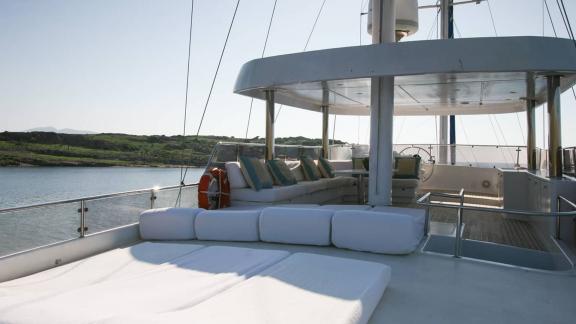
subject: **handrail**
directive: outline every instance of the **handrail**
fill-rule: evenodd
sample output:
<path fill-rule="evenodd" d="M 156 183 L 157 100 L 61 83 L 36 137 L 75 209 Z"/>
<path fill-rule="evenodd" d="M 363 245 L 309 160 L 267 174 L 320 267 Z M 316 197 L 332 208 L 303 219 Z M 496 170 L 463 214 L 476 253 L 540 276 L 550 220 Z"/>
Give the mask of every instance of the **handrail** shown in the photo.
<path fill-rule="evenodd" d="M 465 195 L 462 188 L 458 195 L 454 194 L 428 192 L 423 196 L 417 200 L 417 204 L 426 207 L 425 218 L 425 234 L 429 234 L 430 222 L 430 207 L 436 207 L 454 209 L 458 209 L 455 238 L 454 257 L 459 258 L 461 255 L 461 242 L 462 240 L 461 233 L 463 221 L 463 214 L 465 210 L 471 211 L 490 212 L 502 213 L 526 216 L 556 217 L 556 232 L 555 238 L 560 240 L 560 217 L 576 216 L 576 203 L 573 202 L 562 196 L 557 197 L 557 212 L 535 212 L 498 208 L 466 206 L 464 204 Z M 457 205 L 431 201 L 432 196 L 433 197 L 460 198 L 460 203 Z M 565 212 L 560 212 L 561 202 L 567 203 L 575 211 Z"/>
<path fill-rule="evenodd" d="M 560 195 L 558 195 L 557 198 L 557 203 L 556 208 L 557 206 L 557 212 L 560 212 L 562 206 L 562 202 L 566 204 L 576 212 L 576 203 L 575 203 Z M 560 239 L 561 233 L 561 220 L 559 216 L 556 217 L 555 232 L 555 237 L 556 239 Z"/>
<path fill-rule="evenodd" d="M 498 208 L 482 207 L 466 206 L 461 207 L 465 210 L 476 211 L 481 211 L 510 214 L 517 215 L 531 216 L 554 217 L 558 216 L 565 217 L 576 216 L 576 211 L 566 212 L 536 212 L 520 210 Z M 429 197 L 428 193 L 421 198 L 417 200 L 417 204 L 424 206 L 436 207 L 456 209 L 460 208 L 458 205 L 448 204 L 440 202 L 426 202 L 424 198 Z M 447 194 L 442 194 L 441 198 L 442 197 Z M 430 196 L 438 196 L 434 194 Z M 456 196 L 451 198 L 457 198 Z"/>
<path fill-rule="evenodd" d="M 95 200 L 107 198 L 118 197 L 136 194 L 150 192 L 152 191 L 155 192 L 166 190 L 175 189 L 182 187 L 190 187 L 199 185 L 195 183 L 181 186 L 180 185 L 163 187 L 159 188 L 150 188 L 131 191 L 120 192 L 108 194 L 98 195 L 79 198 L 70 199 L 37 204 L 32 205 L 22 206 L 0 209 L 0 214 L 5 213 L 37 208 L 58 205 L 78 202 Z"/>

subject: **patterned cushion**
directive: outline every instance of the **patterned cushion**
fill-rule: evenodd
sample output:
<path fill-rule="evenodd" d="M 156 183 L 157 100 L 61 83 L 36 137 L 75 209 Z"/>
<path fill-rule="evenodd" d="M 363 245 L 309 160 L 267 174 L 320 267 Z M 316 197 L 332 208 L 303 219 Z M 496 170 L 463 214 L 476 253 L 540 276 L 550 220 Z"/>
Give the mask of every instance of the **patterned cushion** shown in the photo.
<path fill-rule="evenodd" d="M 396 172 L 395 170 L 393 178 L 406 179 L 419 179 L 420 163 L 421 158 L 417 155 L 413 157 L 405 156 L 399 156 L 395 157 L 395 166 Z"/>
<path fill-rule="evenodd" d="M 295 177 L 289 168 L 284 161 L 278 160 L 268 160 L 266 164 L 274 180 L 274 185 L 286 186 L 296 184 L 297 182 Z"/>
<path fill-rule="evenodd" d="M 318 168 L 323 178 L 332 178 L 334 177 L 333 168 L 329 161 L 326 159 L 322 157 L 320 157 L 318 161 Z"/>
<path fill-rule="evenodd" d="M 301 157 L 300 161 L 303 173 L 306 180 L 311 181 L 319 180 L 321 176 L 317 166 L 313 159 L 309 157 Z"/>
<path fill-rule="evenodd" d="M 268 172 L 266 167 L 263 162 L 256 158 L 246 157 L 242 156 L 238 159 L 240 159 L 241 168 L 245 178 L 251 188 L 257 191 L 264 188 L 272 188 L 273 184 L 271 176 Z"/>

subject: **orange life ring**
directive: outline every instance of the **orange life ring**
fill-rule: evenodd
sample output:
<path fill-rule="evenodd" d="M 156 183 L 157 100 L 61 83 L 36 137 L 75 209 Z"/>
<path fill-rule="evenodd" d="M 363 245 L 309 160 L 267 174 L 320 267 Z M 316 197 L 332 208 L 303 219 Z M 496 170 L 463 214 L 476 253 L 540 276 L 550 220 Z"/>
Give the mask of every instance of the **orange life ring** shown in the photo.
<path fill-rule="evenodd" d="M 219 168 L 211 168 L 208 172 L 203 175 L 200 180 L 198 190 L 198 207 L 206 209 L 216 209 L 228 207 L 230 206 L 230 185 L 228 180 L 226 171 Z"/>

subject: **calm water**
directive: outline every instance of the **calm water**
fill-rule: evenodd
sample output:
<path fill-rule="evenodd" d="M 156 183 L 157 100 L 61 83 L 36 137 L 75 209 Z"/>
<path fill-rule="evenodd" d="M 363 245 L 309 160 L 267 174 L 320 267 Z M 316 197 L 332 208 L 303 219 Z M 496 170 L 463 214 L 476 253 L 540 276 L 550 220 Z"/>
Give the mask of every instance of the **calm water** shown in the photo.
<path fill-rule="evenodd" d="M 156 186 L 164 187 L 178 185 L 180 177 L 180 169 L 174 168 L 128 168 L 120 167 L 106 168 L 84 167 L 2 167 L 0 171 L 0 209 L 18 206 L 104 194 L 133 190 L 149 188 Z M 197 182 L 204 169 L 189 169 L 186 179 L 187 184 Z"/>
<path fill-rule="evenodd" d="M 178 185 L 180 177 L 180 169 L 168 168 L 87 168 L 65 167 L 57 168 L 31 167 L 29 168 L 0 168 L 0 209 L 5 208 L 119 192 L 156 187 L 162 187 Z M 77 238 L 80 218 L 78 211 L 80 203 L 74 202 L 24 210 L 0 213 L 0 256 L 66 240 Z M 150 207 L 150 192 L 87 201 L 86 223 L 87 235 L 137 222 L 139 214 Z M 156 207 L 172 207 L 176 205 L 179 189 L 157 191 Z M 197 187 L 186 187 L 181 191 L 180 207 L 193 207 L 197 205 Z M 186 183 L 190 184 L 198 181 L 203 169 L 189 169 Z"/>

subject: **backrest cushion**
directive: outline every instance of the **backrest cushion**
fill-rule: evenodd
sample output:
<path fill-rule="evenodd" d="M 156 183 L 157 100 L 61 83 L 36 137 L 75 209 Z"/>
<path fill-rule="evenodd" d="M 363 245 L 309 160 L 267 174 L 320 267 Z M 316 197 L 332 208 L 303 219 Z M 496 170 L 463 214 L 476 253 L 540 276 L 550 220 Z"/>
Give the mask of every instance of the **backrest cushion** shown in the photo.
<path fill-rule="evenodd" d="M 287 161 L 285 162 L 293 174 L 297 182 L 305 181 L 304 175 L 303 174 L 301 165 L 300 161 Z"/>
<path fill-rule="evenodd" d="M 242 156 L 238 159 L 240 159 L 241 169 L 245 179 L 248 183 L 251 188 L 257 191 L 266 188 L 272 188 L 273 182 L 271 177 L 268 171 L 263 162 L 256 158 L 246 157 Z"/>
<path fill-rule="evenodd" d="M 265 162 L 274 180 L 274 184 L 282 186 L 292 185 L 298 183 L 294 175 L 284 161 L 278 160 L 270 160 Z"/>
<path fill-rule="evenodd" d="M 319 157 L 318 162 L 318 168 L 323 178 L 333 178 L 334 176 L 333 168 L 330 162 L 326 159 L 322 157 Z"/>
<path fill-rule="evenodd" d="M 241 170 L 239 162 L 226 162 L 225 165 L 229 182 L 232 189 L 237 189 L 244 188 L 248 187 L 248 183 L 247 183 Z"/>
<path fill-rule="evenodd" d="M 336 211 L 332 219 L 332 242 L 336 247 L 362 251 L 389 254 L 407 254 L 413 252 L 418 246 L 423 237 L 424 231 L 420 220 L 412 216 L 398 213 L 367 211 L 348 211 Z"/>
<path fill-rule="evenodd" d="M 331 219 L 334 211 L 329 210 L 298 208 L 269 207 L 262 210 L 260 217 L 259 227 L 260 231 L 260 240 L 267 242 L 295 244 L 319 245 L 324 246 L 330 245 Z"/>
<path fill-rule="evenodd" d="M 141 213 L 139 219 L 139 228 L 141 238 L 145 240 L 190 240 L 196 238 L 194 226 L 194 222 L 197 214 L 205 210 L 198 208 L 162 208 L 147 210 Z"/>
<path fill-rule="evenodd" d="M 413 179 L 418 179 L 420 170 L 420 162 L 421 158 L 418 156 L 411 157 L 407 156 L 396 156 L 395 159 L 395 167 L 394 178 Z"/>
<path fill-rule="evenodd" d="M 310 181 L 312 181 L 319 180 L 321 176 L 317 166 L 313 159 L 309 157 L 301 157 L 300 161 L 305 180 Z"/>
<path fill-rule="evenodd" d="M 207 210 L 199 213 L 196 218 L 195 223 L 195 227 L 196 235 L 199 240 L 238 241 L 259 241 L 258 227 L 260 210 L 242 210 L 232 211 L 225 209 Z"/>

